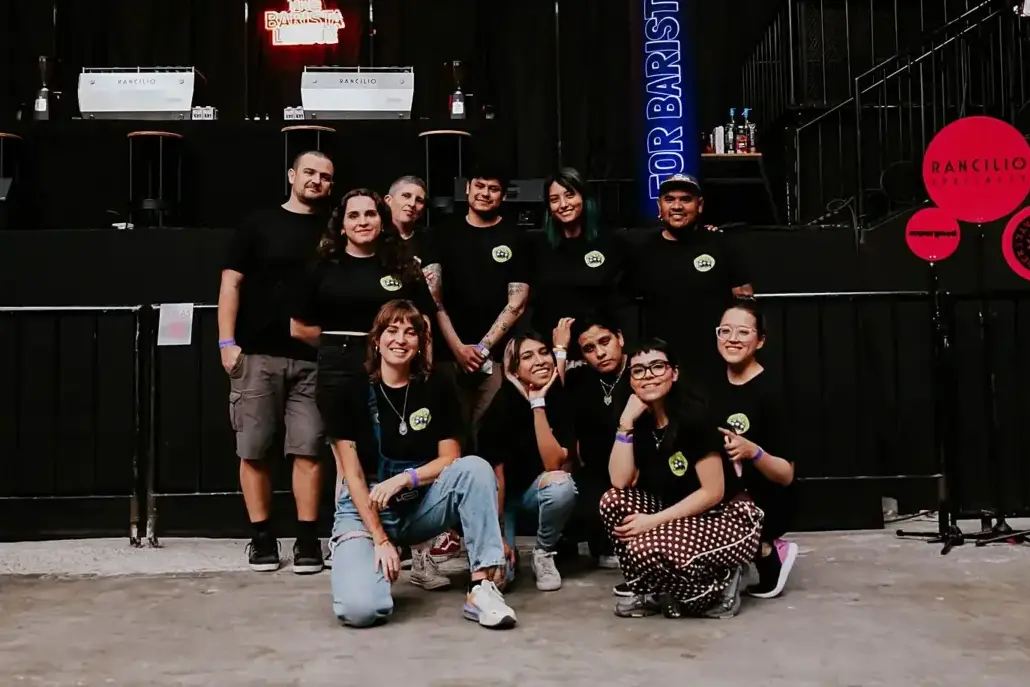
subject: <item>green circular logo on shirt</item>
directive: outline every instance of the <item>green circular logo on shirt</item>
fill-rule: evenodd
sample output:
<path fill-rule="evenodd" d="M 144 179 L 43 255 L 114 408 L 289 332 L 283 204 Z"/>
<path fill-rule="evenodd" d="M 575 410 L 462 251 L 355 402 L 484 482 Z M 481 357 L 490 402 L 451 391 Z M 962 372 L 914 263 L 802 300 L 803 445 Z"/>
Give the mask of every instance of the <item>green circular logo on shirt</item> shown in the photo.
<path fill-rule="evenodd" d="M 495 262 L 504 263 L 511 259 L 513 255 L 511 248 L 503 244 L 493 248 L 492 253 L 492 257 Z"/>
<path fill-rule="evenodd" d="M 696 270 L 703 273 L 712 270 L 715 265 L 715 258 L 707 254 L 702 254 L 694 259 L 693 263 Z"/>
<path fill-rule="evenodd" d="M 409 424 L 414 431 L 420 431 L 425 429 L 429 424 L 431 420 L 431 412 L 426 408 L 422 408 L 412 413 L 409 418 Z"/>
<path fill-rule="evenodd" d="M 742 413 L 736 413 L 729 416 L 726 421 L 729 427 L 738 435 L 744 435 L 750 428 L 750 422 L 748 417 Z"/>
<path fill-rule="evenodd" d="M 584 256 L 584 260 L 587 266 L 591 268 L 597 268 L 603 265 L 606 259 L 604 255 L 599 251 L 594 250 L 588 253 Z"/>
<path fill-rule="evenodd" d="M 400 290 L 402 287 L 402 282 L 391 274 L 382 278 L 380 281 L 382 288 L 388 291 L 393 292 Z"/>
<path fill-rule="evenodd" d="M 689 463 L 682 452 L 677 452 L 668 458 L 668 462 L 671 472 L 677 477 L 681 477 L 686 474 L 689 467 Z"/>

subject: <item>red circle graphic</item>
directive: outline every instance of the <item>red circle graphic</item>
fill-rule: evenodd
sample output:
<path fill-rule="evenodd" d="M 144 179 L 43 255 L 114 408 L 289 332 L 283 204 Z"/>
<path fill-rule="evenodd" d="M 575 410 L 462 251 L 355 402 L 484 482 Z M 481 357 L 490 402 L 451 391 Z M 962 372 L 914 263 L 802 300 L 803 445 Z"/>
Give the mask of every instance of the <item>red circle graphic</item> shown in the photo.
<path fill-rule="evenodd" d="M 906 242 L 910 250 L 918 257 L 929 262 L 937 262 L 948 258 L 957 250 L 960 240 L 960 224 L 948 213 L 938 208 L 926 208 L 917 212 L 909 219 L 906 229 Z"/>
<path fill-rule="evenodd" d="M 923 180 L 930 198 L 939 207 L 956 219 L 973 223 L 991 222 L 1008 215 L 1021 205 L 1030 191 L 1030 144 L 1018 130 L 1004 121 L 989 117 L 977 116 L 960 119 L 943 128 L 928 145 L 923 163 Z"/>
<path fill-rule="evenodd" d="M 1002 234 L 1002 253 L 1009 267 L 1019 276 L 1030 281 L 1030 206 L 1022 210 L 1011 218 Z"/>

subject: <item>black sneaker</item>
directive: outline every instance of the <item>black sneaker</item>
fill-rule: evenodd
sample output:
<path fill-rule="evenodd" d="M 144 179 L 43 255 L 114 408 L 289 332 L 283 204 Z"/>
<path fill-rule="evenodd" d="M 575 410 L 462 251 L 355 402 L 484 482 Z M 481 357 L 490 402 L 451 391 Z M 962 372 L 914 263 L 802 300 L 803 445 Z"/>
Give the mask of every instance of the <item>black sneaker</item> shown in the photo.
<path fill-rule="evenodd" d="M 249 566 L 253 570 L 259 572 L 273 572 L 278 570 L 280 566 L 279 547 L 278 540 L 269 534 L 258 534 L 253 537 L 248 545 Z"/>
<path fill-rule="evenodd" d="M 316 574 L 320 572 L 324 569 L 324 559 L 322 553 L 321 542 L 316 538 L 311 540 L 305 539 L 298 539 L 293 548 L 293 571 L 297 574 Z"/>
<path fill-rule="evenodd" d="M 632 595 L 628 598 L 617 603 L 615 609 L 615 613 L 618 617 L 625 618 L 640 618 L 652 616 L 662 612 L 662 603 L 652 594 L 644 594 L 642 595 Z"/>
<path fill-rule="evenodd" d="M 776 542 L 771 553 L 767 556 L 758 558 L 754 563 L 759 575 L 759 582 L 747 588 L 746 592 L 749 596 L 766 599 L 774 598 L 782 593 L 792 568 L 796 560 L 798 552 L 797 543 L 780 541 Z"/>
<path fill-rule="evenodd" d="M 741 591 L 742 571 L 739 566 L 731 570 L 728 584 L 713 606 L 703 613 L 704 617 L 712 619 L 727 619 L 735 617 L 740 612 L 741 602 Z"/>
<path fill-rule="evenodd" d="M 626 582 L 617 584 L 613 588 L 613 595 L 622 598 L 630 598 L 634 596 L 634 593 Z"/>

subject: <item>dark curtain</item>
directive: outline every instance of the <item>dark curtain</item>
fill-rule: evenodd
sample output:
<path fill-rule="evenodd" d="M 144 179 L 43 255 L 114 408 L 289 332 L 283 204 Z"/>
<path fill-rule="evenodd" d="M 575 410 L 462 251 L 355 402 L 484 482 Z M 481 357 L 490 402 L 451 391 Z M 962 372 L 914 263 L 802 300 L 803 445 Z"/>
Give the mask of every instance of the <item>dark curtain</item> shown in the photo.
<path fill-rule="evenodd" d="M 52 3 L 41 0 L 30 2 L 15 2 L 11 0 L 5 0 L 0 3 L 0 123 L 14 119 L 20 111 L 24 118 L 31 118 L 33 101 L 41 84 L 38 67 L 38 56 L 54 56 L 54 9 Z"/>

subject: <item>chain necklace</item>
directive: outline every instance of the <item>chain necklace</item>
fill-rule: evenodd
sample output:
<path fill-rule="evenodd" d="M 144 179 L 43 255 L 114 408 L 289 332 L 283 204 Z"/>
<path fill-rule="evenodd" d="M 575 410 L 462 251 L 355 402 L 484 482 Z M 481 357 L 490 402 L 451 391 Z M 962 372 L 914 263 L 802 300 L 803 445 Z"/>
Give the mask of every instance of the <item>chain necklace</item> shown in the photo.
<path fill-rule="evenodd" d="M 613 400 L 612 396 L 615 388 L 621 380 L 626 368 L 624 365 L 613 383 L 607 385 L 600 377 L 598 380 L 604 394 L 603 401 L 606 406 L 610 406 Z"/>
<path fill-rule="evenodd" d="M 667 426 L 661 430 L 661 434 L 659 434 L 658 430 L 652 430 L 652 434 L 655 441 L 655 447 L 657 451 L 660 447 L 662 442 L 667 432 L 668 427 Z"/>
<path fill-rule="evenodd" d="M 402 409 L 399 413 L 396 408 L 388 396 L 382 383 L 380 381 L 380 388 L 385 399 L 392 410 L 399 418 L 400 422 L 398 430 L 400 435 L 405 436 L 408 432 L 408 426 L 405 419 L 408 394 L 411 385 L 410 380 L 405 389 L 404 399 Z"/>

